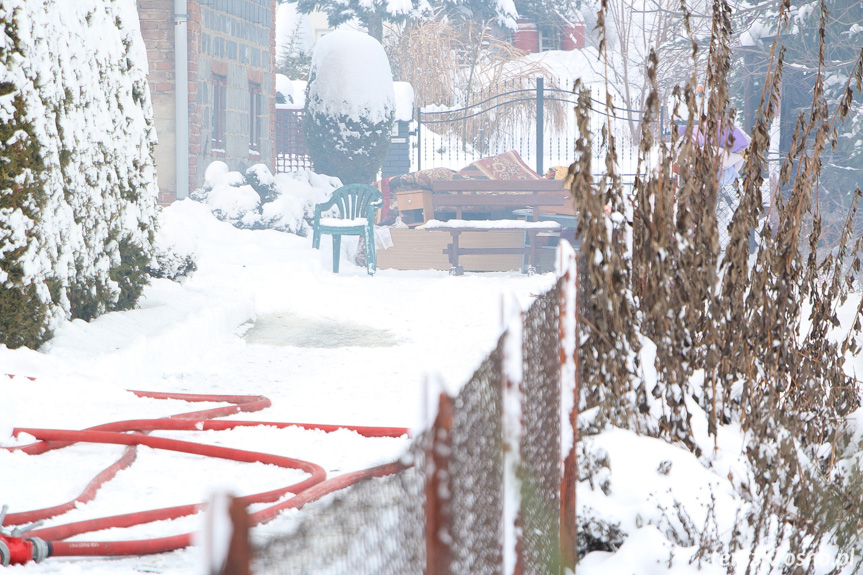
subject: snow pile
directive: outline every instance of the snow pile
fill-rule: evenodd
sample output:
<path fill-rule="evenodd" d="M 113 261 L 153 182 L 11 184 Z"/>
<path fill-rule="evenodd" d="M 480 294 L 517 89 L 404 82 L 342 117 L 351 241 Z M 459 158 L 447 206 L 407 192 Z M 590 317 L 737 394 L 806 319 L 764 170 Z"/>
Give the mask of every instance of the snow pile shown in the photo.
<path fill-rule="evenodd" d="M 187 220 L 180 211 L 171 209 L 163 209 L 160 214 L 158 228 L 155 235 L 154 248 L 154 253 L 148 266 L 148 272 L 151 277 L 175 280 L 187 276 L 197 269 L 197 237 L 195 231 L 189 227 Z"/>
<path fill-rule="evenodd" d="M 205 185 L 191 194 L 192 199 L 206 204 L 218 219 L 232 223 L 235 227 L 250 229 L 272 229 L 306 236 L 309 230 L 309 223 L 314 216 L 314 205 L 326 201 L 335 189 L 342 185 L 338 179 L 320 175 L 307 170 L 274 176 L 264 164 L 253 165 L 244 173 L 233 171 L 222 161 L 215 161 L 209 165 L 205 173 Z"/>
<path fill-rule="evenodd" d="M 18 412 L 15 404 L 11 399 L 0 402 L 0 442 L 6 442 L 11 438 L 14 425 L 14 421 L 13 416 Z M 0 378 L 7 379 L 8 377 L 6 374 L 0 373 Z"/>
<path fill-rule="evenodd" d="M 353 121 L 367 120 L 373 123 L 383 122 L 392 117 L 395 111 L 395 97 L 390 66 L 382 45 L 369 35 L 351 30 L 339 30 L 322 37 L 315 46 L 312 61 L 312 75 L 308 87 L 307 101 L 310 112 L 331 116 L 344 116 Z"/>
<path fill-rule="evenodd" d="M 305 106 L 305 97 L 307 82 L 303 80 L 290 80 L 287 76 L 280 74 L 276 74 L 277 100 L 276 109 L 289 109 L 302 110 Z"/>
<path fill-rule="evenodd" d="M 10 87 L 0 99 L 0 129 L 14 131 L 14 138 L 3 138 L 0 153 L 11 168 L 0 184 L 0 196 L 15 198 L 0 210 L 0 279 L 8 289 L 17 290 L 31 298 L 22 305 L 34 316 L 42 331 L 26 341 L 15 341 L 14 333 L 0 334 L 7 343 L 32 345 L 47 335 L 59 319 L 73 317 L 92 318 L 108 310 L 133 306 L 145 282 L 144 267 L 150 254 L 158 191 L 152 153 L 155 138 L 146 75 L 147 63 L 135 3 L 100 0 L 60 1 L 4 0 L 0 9 L 0 41 L 5 48 L 0 56 L 0 83 Z M 21 155 L 28 145 L 30 156 Z"/>
<path fill-rule="evenodd" d="M 415 105 L 415 93 L 412 86 L 409 82 L 398 81 L 393 83 L 395 99 L 395 119 L 399 121 L 413 121 Z"/>

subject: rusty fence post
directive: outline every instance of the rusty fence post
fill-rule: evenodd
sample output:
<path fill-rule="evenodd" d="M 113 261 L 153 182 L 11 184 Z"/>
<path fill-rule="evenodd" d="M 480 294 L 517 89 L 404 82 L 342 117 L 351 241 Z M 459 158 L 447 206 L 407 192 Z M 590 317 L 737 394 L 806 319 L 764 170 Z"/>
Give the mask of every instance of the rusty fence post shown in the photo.
<path fill-rule="evenodd" d="M 427 445 L 426 460 L 426 564 L 425 575 L 449 575 L 452 561 L 451 534 L 452 526 L 451 489 L 449 467 L 452 448 L 451 433 L 453 414 L 453 400 L 445 393 L 440 393 L 438 412 L 430 432 L 430 438 Z"/>
<path fill-rule="evenodd" d="M 577 291 L 578 286 L 576 257 L 573 248 L 565 241 L 558 249 L 559 262 L 558 269 L 563 278 L 560 289 L 559 321 L 561 392 L 561 454 L 560 519 L 560 570 L 562 574 L 568 570 L 574 573 L 577 557 L 576 486 L 578 476 L 576 451 L 578 404 Z"/>
<path fill-rule="evenodd" d="M 213 496 L 207 506 L 204 528 L 202 532 L 202 540 L 205 551 L 206 572 L 212 575 L 250 575 L 253 552 L 249 537 L 250 525 L 247 508 L 241 500 L 227 493 L 218 493 Z M 225 525 L 230 525 L 229 539 L 225 540 L 224 536 L 228 534 Z"/>

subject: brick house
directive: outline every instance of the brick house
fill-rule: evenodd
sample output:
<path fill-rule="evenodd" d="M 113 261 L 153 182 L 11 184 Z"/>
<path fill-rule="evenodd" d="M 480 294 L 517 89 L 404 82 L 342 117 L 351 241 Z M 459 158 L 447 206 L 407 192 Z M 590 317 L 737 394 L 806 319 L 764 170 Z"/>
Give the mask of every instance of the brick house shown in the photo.
<path fill-rule="evenodd" d="M 585 47 L 586 31 L 585 23 L 580 19 L 570 22 L 560 20 L 546 21 L 538 21 L 527 18 L 520 18 L 517 22 L 518 27 L 512 36 L 512 42 L 515 47 L 528 53 L 538 53 L 551 50 L 562 50 L 567 51 L 576 49 L 580 50 Z"/>
<path fill-rule="evenodd" d="M 159 141 L 155 151 L 160 191 L 160 202 L 169 203 L 203 184 L 204 170 L 213 160 L 224 160 L 232 170 L 244 171 L 250 165 L 262 162 L 273 170 L 275 155 L 274 143 L 275 123 L 275 19 L 276 0 L 136 0 L 149 63 L 149 79 L 156 129 Z"/>

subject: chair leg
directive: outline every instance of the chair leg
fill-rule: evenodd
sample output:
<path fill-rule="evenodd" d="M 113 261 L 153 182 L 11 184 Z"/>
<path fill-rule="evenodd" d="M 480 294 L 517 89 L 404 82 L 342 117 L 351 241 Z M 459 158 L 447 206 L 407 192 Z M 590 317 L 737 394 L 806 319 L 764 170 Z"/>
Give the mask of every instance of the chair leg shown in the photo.
<path fill-rule="evenodd" d="M 373 230 L 365 234 L 368 236 L 366 240 L 366 257 L 367 271 L 369 275 L 373 275 L 376 271 L 376 258 L 375 239 Z"/>
<path fill-rule="evenodd" d="M 313 231 L 313 241 L 312 246 L 315 250 L 320 248 L 321 233 L 320 231 L 316 226 Z"/>
<path fill-rule="evenodd" d="M 340 246 L 341 236 L 337 234 L 333 234 L 333 272 L 338 274 L 339 270 L 340 250 Z"/>

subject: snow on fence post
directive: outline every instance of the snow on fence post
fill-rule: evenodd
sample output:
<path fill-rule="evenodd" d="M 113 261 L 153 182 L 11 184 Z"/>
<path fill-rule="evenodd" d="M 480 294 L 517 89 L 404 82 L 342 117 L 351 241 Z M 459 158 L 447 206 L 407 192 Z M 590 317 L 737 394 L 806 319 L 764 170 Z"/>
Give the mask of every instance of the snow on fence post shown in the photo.
<path fill-rule="evenodd" d="M 502 299 L 502 322 L 505 329 L 501 372 L 502 394 L 501 410 L 502 422 L 501 428 L 503 456 L 503 575 L 515 575 L 523 572 L 522 541 L 521 525 L 522 519 L 522 487 L 519 472 L 521 465 L 522 411 L 523 349 L 523 321 L 521 309 L 515 297 L 511 295 Z"/>
<path fill-rule="evenodd" d="M 577 263 L 575 251 L 568 242 L 561 240 L 557 253 L 558 258 L 557 267 L 558 276 L 564 281 L 560 282 L 559 325 L 560 356 L 561 454 L 560 519 L 560 573 L 574 573 L 577 556 L 576 494 L 577 464 L 576 454 L 578 403 L 578 363 L 576 337 L 577 319 Z"/>
<path fill-rule="evenodd" d="M 449 470 L 452 445 L 453 399 L 445 392 L 441 392 L 439 396 L 438 411 L 434 422 L 430 429 L 426 457 L 426 564 L 425 575 L 449 575 L 452 561 L 452 516 L 450 475 Z"/>
<path fill-rule="evenodd" d="M 218 492 L 211 497 L 204 515 L 204 524 L 199 542 L 202 550 L 206 572 L 210 575 L 250 575 L 251 571 L 252 549 L 249 537 L 250 522 L 246 505 L 239 499 L 228 493 Z"/>

